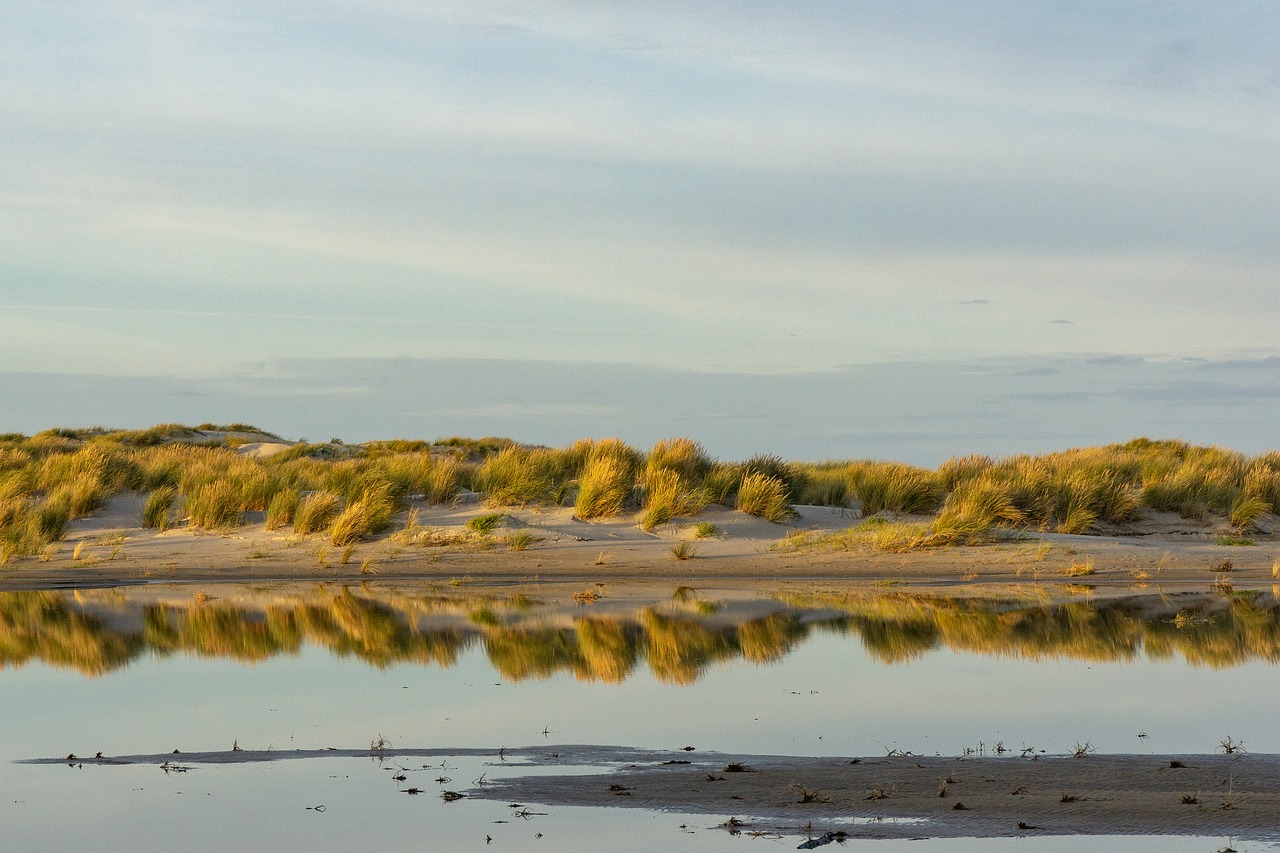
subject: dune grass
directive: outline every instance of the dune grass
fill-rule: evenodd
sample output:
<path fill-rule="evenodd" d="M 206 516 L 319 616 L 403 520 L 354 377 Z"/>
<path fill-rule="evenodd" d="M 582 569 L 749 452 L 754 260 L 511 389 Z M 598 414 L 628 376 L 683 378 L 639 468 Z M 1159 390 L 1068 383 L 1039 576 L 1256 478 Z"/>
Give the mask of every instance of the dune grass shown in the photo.
<path fill-rule="evenodd" d="M 277 491 L 272 497 L 267 507 L 264 521 L 266 529 L 274 531 L 287 524 L 292 524 L 302 501 L 302 491 L 296 487 L 285 487 Z"/>
<path fill-rule="evenodd" d="M 610 453 L 603 453 L 595 456 L 588 461 L 579 479 L 578 491 L 574 506 L 576 516 L 584 520 L 613 517 L 621 514 L 626 505 L 634 483 L 634 475 L 632 465 L 627 459 Z"/>
<path fill-rule="evenodd" d="M 649 468 L 646 474 L 640 526 L 647 531 L 677 518 L 697 515 L 710 501 L 710 496 L 706 488 L 696 488 L 681 474 L 681 469 L 674 467 Z"/>
<path fill-rule="evenodd" d="M 762 472 L 753 472 L 744 476 L 738 489 L 736 507 L 741 511 L 775 523 L 782 523 L 794 515 L 788 500 L 788 491 L 785 482 L 778 478 Z"/>
<path fill-rule="evenodd" d="M 150 493 L 145 500 L 142 512 L 142 525 L 146 528 L 164 531 L 172 524 L 172 516 L 177 500 L 177 490 L 171 487 L 163 487 Z"/>
<path fill-rule="evenodd" d="M 618 439 L 582 440 L 561 448 L 525 446 L 508 439 L 396 439 L 365 444 L 300 444 L 268 457 L 242 456 L 209 429 L 163 424 L 143 430 L 57 428 L 31 435 L 0 434 L 0 535 L 7 560 L 42 553 L 77 519 L 99 510 L 111 496 L 130 489 L 146 494 L 145 522 L 161 530 L 178 508 L 192 527 L 225 531 L 261 514 L 271 530 L 291 523 L 298 532 L 326 532 L 341 541 L 380 535 L 393 511 L 413 498 L 436 504 L 454 501 L 464 489 L 477 491 L 490 506 L 573 504 L 580 518 L 605 518 L 639 507 L 639 524 L 646 529 L 695 514 L 711 501 L 781 522 L 794 503 L 859 507 L 864 516 L 889 515 L 888 526 L 867 527 L 858 535 L 896 549 L 984 542 L 1000 527 L 1068 533 L 1122 533 L 1145 513 L 1169 512 L 1207 521 L 1240 537 L 1265 535 L 1280 504 L 1280 452 L 1255 456 L 1178 441 L 1146 439 L 1039 455 L 953 457 L 935 469 L 864 459 L 799 464 L 765 453 L 740 462 L 716 460 L 690 438 L 663 439 L 645 453 Z M 280 439 L 242 424 L 230 424 L 248 438 Z"/>
<path fill-rule="evenodd" d="M 327 492 L 316 492 L 303 497 L 298 506 L 293 519 L 294 532 L 300 535 L 308 535 L 326 530 L 339 513 L 341 502 L 337 495 Z"/>
<path fill-rule="evenodd" d="M 334 547 L 348 546 L 362 539 L 384 532 L 390 528 L 397 505 L 390 482 L 382 481 L 368 484 L 356 499 L 348 502 L 332 521 L 329 530 L 330 542 Z"/>

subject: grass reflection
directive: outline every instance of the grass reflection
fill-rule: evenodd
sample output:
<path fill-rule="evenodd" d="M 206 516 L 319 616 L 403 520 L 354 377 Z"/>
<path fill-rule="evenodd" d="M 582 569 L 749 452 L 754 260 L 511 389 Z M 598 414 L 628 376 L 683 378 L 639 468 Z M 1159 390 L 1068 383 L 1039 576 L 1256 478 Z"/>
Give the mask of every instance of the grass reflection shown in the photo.
<path fill-rule="evenodd" d="M 450 667 L 472 643 L 479 643 L 495 669 L 507 680 L 545 678 L 564 672 L 583 680 L 616 683 L 627 679 L 642 662 L 660 681 L 693 684 L 712 664 L 739 659 L 764 665 L 782 659 L 816 629 L 856 636 L 873 657 L 887 663 L 907 662 L 937 648 L 1029 659 L 1062 658 L 1096 661 L 1181 658 L 1195 665 L 1226 668 L 1254 660 L 1280 663 L 1280 604 L 1255 593 L 1212 593 L 1056 602 L 1038 597 L 951 598 L 900 591 L 780 596 L 767 603 L 773 608 L 689 607 L 677 601 L 650 604 L 627 614 L 582 613 L 517 597 L 506 599 L 480 595 L 441 596 L 323 587 L 310 592 L 244 594 L 225 601 L 199 593 L 186 600 L 113 592 L 93 594 L 48 591 L 0 593 L 0 667 L 40 662 L 96 676 L 120 668 L 143 654 L 183 654 L 256 662 L 315 646 L 380 667 L 406 662 Z"/>

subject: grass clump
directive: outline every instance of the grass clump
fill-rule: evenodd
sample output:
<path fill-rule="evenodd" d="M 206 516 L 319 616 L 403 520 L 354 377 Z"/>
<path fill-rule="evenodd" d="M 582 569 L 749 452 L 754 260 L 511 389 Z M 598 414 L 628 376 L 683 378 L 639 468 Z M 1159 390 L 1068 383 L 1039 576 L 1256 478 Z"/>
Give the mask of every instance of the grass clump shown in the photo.
<path fill-rule="evenodd" d="M 656 443 L 649 453 L 645 465 L 645 481 L 649 482 L 659 471 L 673 471 L 684 481 L 690 483 L 699 483 L 705 478 L 714 464 L 700 443 L 690 438 L 663 439 Z"/>
<path fill-rule="evenodd" d="M 983 476 L 963 484 L 949 495 L 933 526 L 933 535 L 937 541 L 929 544 L 975 544 L 989 540 L 992 528 L 999 524 L 1015 525 L 1021 523 L 1025 516 L 1013 503 L 1010 497 L 1000 484 Z"/>
<path fill-rule="evenodd" d="M 145 528 L 158 530 L 162 532 L 170 526 L 172 515 L 177 499 L 177 490 L 171 487 L 164 487 L 149 493 L 145 501 L 142 512 L 142 524 Z"/>
<path fill-rule="evenodd" d="M 15 558 L 38 555 L 51 545 L 61 539 L 70 520 L 69 510 L 65 502 L 60 500 L 49 500 L 37 501 L 26 498 L 7 501 L 0 505 L 0 564 L 6 564 Z"/>
<path fill-rule="evenodd" d="M 696 539 L 706 539 L 715 537 L 720 534 L 720 529 L 714 522 L 701 522 L 694 526 L 693 534 Z"/>
<path fill-rule="evenodd" d="M 294 532 L 300 535 L 308 535 L 327 529 L 338 515 L 340 507 L 340 499 L 337 495 L 327 492 L 314 492 L 301 499 L 293 519 Z"/>
<path fill-rule="evenodd" d="M 579 480 L 579 488 L 575 503 L 575 512 L 578 517 L 585 520 L 618 516 L 625 508 L 633 483 L 633 472 L 627 460 L 611 454 L 601 454 L 589 461 Z"/>
<path fill-rule="evenodd" d="M 909 514 L 930 514 L 937 511 L 946 496 L 942 483 L 936 475 L 928 471 L 904 465 L 880 463 L 869 463 L 853 473 L 854 489 L 864 515 L 872 515 L 885 511 Z"/>
<path fill-rule="evenodd" d="M 748 514 L 763 518 L 771 522 L 782 523 L 794 515 L 787 498 L 788 493 L 786 484 L 780 478 L 757 472 L 745 474 L 739 487 L 736 502 L 737 509 Z"/>
<path fill-rule="evenodd" d="M 647 531 L 676 518 L 695 515 L 703 509 L 711 498 L 705 489 L 695 488 L 674 468 L 659 468 L 649 472 L 646 476 L 640 526 Z"/>
<path fill-rule="evenodd" d="M 335 546 L 348 545 L 366 537 L 383 532 L 391 527 L 392 517 L 396 509 L 396 503 L 389 484 L 384 481 L 367 487 L 360 497 L 348 503 L 332 522 L 329 531 L 331 544 Z"/>
<path fill-rule="evenodd" d="M 274 494 L 267 506 L 265 517 L 265 526 L 267 530 L 277 530 L 284 525 L 293 523 L 302 502 L 302 494 L 300 489 L 296 487 L 288 487 L 281 489 Z"/>
<path fill-rule="evenodd" d="M 482 535 L 488 535 L 494 530 L 506 521 L 507 516 L 502 513 L 489 513 L 469 518 L 465 525 L 467 529 Z"/>
<path fill-rule="evenodd" d="M 696 545 L 689 540 L 680 540 L 669 546 L 674 559 L 681 561 L 689 560 L 697 556 L 698 550 Z"/>
<path fill-rule="evenodd" d="M 573 472 L 571 462 L 562 455 L 544 448 L 528 449 L 517 447 L 509 447 L 485 460 L 477 472 L 478 485 L 491 506 L 519 506 L 544 503 L 559 503 Z"/>
<path fill-rule="evenodd" d="M 185 496 L 185 508 L 189 524 L 194 527 L 210 530 L 228 530 L 241 524 L 240 494 L 235 484 L 225 479 L 218 479 L 199 485 Z"/>
<path fill-rule="evenodd" d="M 517 531 L 506 536 L 504 541 L 512 551 L 524 551 L 531 545 L 540 540 L 535 534 L 529 531 Z"/>

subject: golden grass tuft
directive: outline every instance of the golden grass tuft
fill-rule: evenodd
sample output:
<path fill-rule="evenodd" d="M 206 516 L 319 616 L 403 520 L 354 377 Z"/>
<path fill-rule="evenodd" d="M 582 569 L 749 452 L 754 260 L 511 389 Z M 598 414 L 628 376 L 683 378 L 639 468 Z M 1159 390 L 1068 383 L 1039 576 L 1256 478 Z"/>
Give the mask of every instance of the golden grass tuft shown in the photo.
<path fill-rule="evenodd" d="M 785 483 L 778 478 L 757 472 L 748 474 L 744 476 L 738 489 L 736 508 L 741 511 L 775 523 L 782 523 L 794 515 L 787 499 L 787 489 Z"/>
<path fill-rule="evenodd" d="M 327 529 L 337 516 L 340 508 L 340 500 L 337 495 L 327 492 L 315 492 L 301 499 L 293 520 L 294 532 L 300 535 L 308 535 Z"/>
<path fill-rule="evenodd" d="M 612 454 L 601 454 L 590 459 L 579 480 L 578 493 L 575 502 L 575 514 L 585 520 L 618 516 L 625 508 L 633 483 L 633 470 L 628 460 Z"/>
<path fill-rule="evenodd" d="M 145 500 L 142 512 L 142 524 L 145 528 L 158 530 L 162 532 L 170 526 L 177 497 L 176 489 L 169 487 L 163 487 L 150 493 Z"/>
<path fill-rule="evenodd" d="M 709 503 L 711 497 L 705 489 L 695 488 L 674 468 L 658 468 L 647 473 L 642 504 L 643 510 L 640 523 L 641 528 L 647 531 L 677 518 L 695 515 Z"/>

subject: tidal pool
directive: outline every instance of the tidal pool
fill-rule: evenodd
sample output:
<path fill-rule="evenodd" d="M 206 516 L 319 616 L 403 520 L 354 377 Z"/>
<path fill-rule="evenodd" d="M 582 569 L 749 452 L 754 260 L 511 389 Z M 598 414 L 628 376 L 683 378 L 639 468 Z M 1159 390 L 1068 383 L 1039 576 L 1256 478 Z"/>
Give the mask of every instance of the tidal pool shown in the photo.
<path fill-rule="evenodd" d="M 199 590 L 178 586 L 0 593 L 0 815 L 10 849 L 225 849 L 478 848 L 615 849 L 739 849 L 779 840 L 730 834 L 715 826 L 730 816 L 681 815 L 632 809 L 510 807 L 471 799 L 445 804 L 438 793 L 521 769 L 474 757 L 387 762 L 350 758 L 193 767 L 174 773 L 152 766 L 44 766 L 13 763 L 31 758 L 198 751 L 357 748 L 378 741 L 416 749 L 590 744 L 782 755 L 874 756 L 898 749 L 928 756 L 1036 749 L 1059 755 L 1082 745 L 1109 753 L 1212 754 L 1228 739 L 1254 752 L 1279 753 L 1280 605 L 1269 595 L 1213 591 L 1094 601 L 1085 596 L 1063 603 L 1020 596 L 950 599 L 901 592 L 762 596 L 725 590 L 665 590 L 646 599 L 575 604 L 492 591 L 330 586 L 302 588 L 258 585 Z M 1044 838 L 857 842 L 859 849 L 1067 850 L 1080 840 Z M 1227 838 L 1090 838 L 1094 849 L 1218 850 Z M 1257 841 L 1230 843 L 1236 850 L 1276 849 Z"/>

